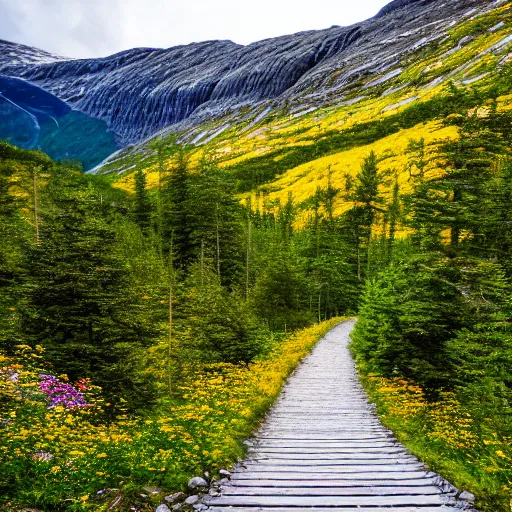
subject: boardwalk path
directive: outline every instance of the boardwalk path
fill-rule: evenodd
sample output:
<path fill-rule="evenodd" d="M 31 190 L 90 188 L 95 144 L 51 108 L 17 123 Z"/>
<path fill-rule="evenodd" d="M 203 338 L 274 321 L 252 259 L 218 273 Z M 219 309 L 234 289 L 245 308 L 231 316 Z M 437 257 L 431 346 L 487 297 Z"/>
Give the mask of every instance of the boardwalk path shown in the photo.
<path fill-rule="evenodd" d="M 301 512 L 315 507 L 316 512 L 336 510 L 366 512 L 378 510 L 409 512 L 447 512 L 466 508 L 466 504 L 453 498 L 456 490 L 436 474 L 426 471 L 422 463 L 408 453 L 379 422 L 367 400 L 366 396 L 359 383 L 347 345 L 354 322 L 350 321 L 339 325 L 325 336 L 289 379 L 280 397 L 250 445 L 248 456 L 233 472 L 231 484 L 222 487 L 222 495 L 206 499 L 211 512 Z"/>

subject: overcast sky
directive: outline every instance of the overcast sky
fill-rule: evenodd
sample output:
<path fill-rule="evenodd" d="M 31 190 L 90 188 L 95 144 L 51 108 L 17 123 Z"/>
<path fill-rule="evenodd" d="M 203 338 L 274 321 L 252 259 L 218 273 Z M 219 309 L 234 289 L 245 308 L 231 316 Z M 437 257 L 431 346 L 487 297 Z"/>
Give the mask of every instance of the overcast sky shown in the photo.
<path fill-rule="evenodd" d="M 326 28 L 335 25 L 349 25 L 375 15 L 389 0 L 255 0 L 249 2 L 242 0 L 0 0 L 0 38 L 40 48 L 58 54 L 73 57 L 93 57 L 110 55 L 119 51 L 135 47 L 166 47 L 213 39 L 231 39 L 237 43 L 244 44 L 267 38 L 305 30 Z"/>

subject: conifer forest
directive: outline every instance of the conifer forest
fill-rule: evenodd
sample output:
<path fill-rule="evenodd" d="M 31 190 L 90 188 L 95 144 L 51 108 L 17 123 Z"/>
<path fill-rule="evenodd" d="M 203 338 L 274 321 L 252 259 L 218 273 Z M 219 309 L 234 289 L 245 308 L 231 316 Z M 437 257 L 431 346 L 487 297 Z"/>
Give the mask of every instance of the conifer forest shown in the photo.
<path fill-rule="evenodd" d="M 23 149 L 6 141 L 0 143 L 0 507 L 3 511 L 152 511 L 166 495 L 184 490 L 191 477 L 230 468 L 246 451 L 243 441 L 249 438 L 278 396 L 285 380 L 323 335 L 343 319 L 357 318 L 350 345 L 360 378 L 382 422 L 421 462 L 476 497 L 476 507 L 485 512 L 508 512 L 512 502 L 512 64 L 482 53 L 483 40 L 504 35 L 486 31 L 502 19 L 511 28 L 509 3 L 453 29 L 452 43 L 472 33 L 473 41 L 452 55 L 454 68 L 480 54 L 472 74 L 485 77 L 471 85 L 452 79 L 399 106 L 381 87 L 359 103 L 329 110 L 325 118 L 293 117 L 285 106 L 276 115 L 247 130 L 261 130 L 252 137 L 234 127 L 202 146 L 169 133 L 144 142 L 143 150 L 124 149 L 118 156 L 120 173 L 108 161 L 100 172 L 84 172 L 80 161 L 53 159 L 38 149 Z M 446 49 L 440 41 L 409 58 L 399 79 L 404 87 L 421 89 L 437 69 L 433 64 Z M 352 96 L 366 89 L 357 83 Z"/>

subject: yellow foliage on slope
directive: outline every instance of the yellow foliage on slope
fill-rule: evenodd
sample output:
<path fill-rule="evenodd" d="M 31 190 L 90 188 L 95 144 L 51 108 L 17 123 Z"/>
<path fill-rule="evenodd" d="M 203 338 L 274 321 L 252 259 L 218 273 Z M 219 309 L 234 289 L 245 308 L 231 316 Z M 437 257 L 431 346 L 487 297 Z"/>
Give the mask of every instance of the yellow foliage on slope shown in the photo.
<path fill-rule="evenodd" d="M 406 192 L 411 189 L 408 181 L 409 175 L 406 168 L 409 157 L 406 152 L 410 139 L 417 140 L 424 139 L 427 150 L 427 157 L 434 155 L 437 151 L 439 143 L 448 139 L 454 139 L 458 136 L 456 127 L 450 126 L 446 127 L 439 122 L 420 124 L 410 129 L 400 131 L 374 143 L 320 158 L 302 165 L 288 171 L 271 184 L 262 188 L 269 193 L 265 195 L 265 200 L 278 201 L 284 204 L 291 192 L 295 202 L 299 203 L 314 195 L 318 187 L 324 188 L 328 185 L 329 171 L 332 186 L 344 190 L 347 175 L 355 177 L 359 171 L 364 159 L 374 150 L 379 160 L 379 170 L 384 171 L 396 171 L 402 192 Z M 335 206 L 335 213 L 341 213 L 349 208 L 350 204 L 339 198 Z M 436 169 L 432 167 L 429 171 L 429 176 L 433 177 Z M 253 204 L 258 204 L 254 193 Z M 390 191 L 385 186 L 384 195 Z"/>

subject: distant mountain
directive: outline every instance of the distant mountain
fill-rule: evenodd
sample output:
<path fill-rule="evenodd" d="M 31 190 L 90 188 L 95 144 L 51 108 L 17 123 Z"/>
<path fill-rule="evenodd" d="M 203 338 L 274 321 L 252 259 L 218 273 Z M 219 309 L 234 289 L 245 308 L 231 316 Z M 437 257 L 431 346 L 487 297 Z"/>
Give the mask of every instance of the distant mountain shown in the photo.
<path fill-rule="evenodd" d="M 52 94 L 23 80 L 0 75 L 0 139 L 27 149 L 39 148 L 56 160 L 69 159 L 82 162 L 85 170 L 92 168 L 117 149 L 113 134 L 108 131 L 106 123 L 75 110 Z"/>
<path fill-rule="evenodd" d="M 489 0 L 394 0 L 370 20 L 347 27 L 334 26 L 326 30 L 312 31 L 270 39 L 243 46 L 227 41 L 210 41 L 165 49 L 137 48 L 105 58 L 70 60 L 17 44 L 0 41 L 0 74 L 21 78 L 50 92 L 72 108 L 106 122 L 109 130 L 113 131 L 120 146 L 136 143 L 170 126 L 182 129 L 193 128 L 227 113 L 240 117 L 243 111 L 257 107 L 302 109 L 315 108 L 340 102 L 373 76 L 385 81 L 399 75 L 404 57 L 446 37 L 446 30 L 478 9 L 491 7 Z"/>

